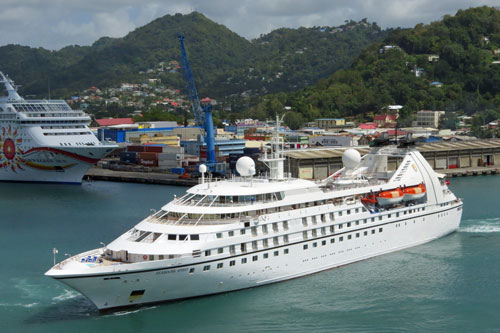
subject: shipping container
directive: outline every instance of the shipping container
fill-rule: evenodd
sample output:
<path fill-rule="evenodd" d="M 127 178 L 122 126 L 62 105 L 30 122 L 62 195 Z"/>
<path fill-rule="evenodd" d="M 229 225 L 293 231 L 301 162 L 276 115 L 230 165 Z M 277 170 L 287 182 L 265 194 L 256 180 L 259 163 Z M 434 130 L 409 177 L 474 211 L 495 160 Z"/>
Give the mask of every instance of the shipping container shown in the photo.
<path fill-rule="evenodd" d="M 163 146 L 163 153 L 168 153 L 183 154 L 184 152 L 184 147 L 168 146 Z"/>
<path fill-rule="evenodd" d="M 244 151 L 244 155 L 250 155 L 259 154 L 261 153 L 261 149 L 260 148 L 256 148 L 246 147 L 245 149 L 244 147 L 243 153 Z"/>
<path fill-rule="evenodd" d="M 120 159 L 125 158 L 130 158 L 137 159 L 138 155 L 138 153 L 136 152 L 121 152 L 119 156 L 120 156 Z"/>
<path fill-rule="evenodd" d="M 127 146 L 127 151 L 130 152 L 143 152 L 145 151 L 145 147 L 141 145 L 129 145 L 131 146 Z"/>
<path fill-rule="evenodd" d="M 135 159 L 129 158 L 131 159 L 123 159 L 119 160 L 123 163 L 132 164 L 136 164 L 139 162 L 137 161 L 139 160 Z"/>
<path fill-rule="evenodd" d="M 171 160 L 158 160 L 158 166 L 179 166 L 181 165 L 181 161 Z"/>
<path fill-rule="evenodd" d="M 159 161 L 160 160 L 182 160 L 183 158 L 183 154 L 167 153 L 159 153 L 157 157 Z"/>
<path fill-rule="evenodd" d="M 139 159 L 146 159 L 157 160 L 158 158 L 158 153 L 152 152 L 140 152 L 138 156 Z"/>
<path fill-rule="evenodd" d="M 157 159 L 145 159 L 141 158 L 138 160 L 138 164 L 142 165 L 147 166 L 155 167 L 158 166 L 158 162 Z"/>
<path fill-rule="evenodd" d="M 184 168 L 172 168 L 172 173 L 181 175 L 184 174 L 185 170 Z"/>
<path fill-rule="evenodd" d="M 163 151 L 163 147 L 165 146 L 160 146 L 146 145 L 144 151 L 147 152 L 162 153 Z"/>

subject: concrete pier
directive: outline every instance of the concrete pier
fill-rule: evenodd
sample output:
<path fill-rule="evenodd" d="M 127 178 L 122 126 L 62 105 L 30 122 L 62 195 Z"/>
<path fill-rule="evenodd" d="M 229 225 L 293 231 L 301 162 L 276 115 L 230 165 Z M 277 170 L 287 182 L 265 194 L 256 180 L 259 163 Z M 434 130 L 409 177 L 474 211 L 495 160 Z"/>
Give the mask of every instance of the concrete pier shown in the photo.
<path fill-rule="evenodd" d="M 123 171 L 118 171 L 93 167 L 87 171 L 84 177 L 85 180 L 99 180 L 121 182 L 156 184 L 182 186 L 192 186 L 198 184 L 197 179 L 179 179 L 178 175 L 155 172 L 145 172 Z"/>
<path fill-rule="evenodd" d="M 461 177 L 468 176 L 489 175 L 500 174 L 500 168 L 497 166 L 488 166 L 484 167 L 464 168 L 445 169 L 441 170 L 437 170 L 437 172 L 442 173 L 450 177 Z"/>

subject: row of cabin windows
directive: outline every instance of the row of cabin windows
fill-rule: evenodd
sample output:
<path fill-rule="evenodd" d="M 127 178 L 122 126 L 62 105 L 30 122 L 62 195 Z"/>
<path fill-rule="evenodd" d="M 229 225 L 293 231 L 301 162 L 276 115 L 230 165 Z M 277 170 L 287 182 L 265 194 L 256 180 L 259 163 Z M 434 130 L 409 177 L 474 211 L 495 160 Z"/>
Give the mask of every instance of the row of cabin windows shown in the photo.
<path fill-rule="evenodd" d="M 269 259 L 271 253 L 273 257 L 276 257 L 280 255 L 280 252 L 281 251 L 277 250 L 272 252 L 267 253 L 263 253 L 261 258 L 264 259 Z M 259 260 L 259 255 L 253 255 L 251 258 L 251 262 L 255 262 Z M 240 263 L 242 264 L 246 264 L 250 258 L 249 258 L 245 257 L 240 259 Z M 225 263 L 221 262 L 216 264 L 216 269 L 220 269 L 224 267 L 224 264 Z M 236 265 L 236 260 L 230 260 L 229 262 L 229 266 L 231 267 Z M 211 269 L 211 265 L 206 265 L 203 267 L 203 271 L 208 271 Z M 289 249 L 287 248 L 283 250 L 283 255 L 285 255 L 289 254 Z M 195 272 L 195 268 L 190 268 L 189 273 L 193 273 Z"/>
<path fill-rule="evenodd" d="M 189 240 L 196 241 L 200 239 L 199 236 L 199 234 L 189 234 L 191 235 L 185 234 L 178 234 L 180 235 L 172 234 L 168 234 L 167 239 L 170 240 L 176 240 L 183 241 L 188 240 L 188 236 L 189 238 Z"/>
<path fill-rule="evenodd" d="M 67 104 L 63 103 L 58 103 L 42 104 L 15 103 L 11 105 L 17 110 L 15 111 L 73 111 Z"/>
<path fill-rule="evenodd" d="M 236 218 L 244 216 L 250 216 L 266 214 L 270 213 L 287 211 L 293 209 L 310 207 L 328 204 L 336 204 L 338 200 L 342 201 L 342 198 L 337 198 L 335 199 L 323 200 L 278 207 L 273 207 L 266 209 L 254 211 L 247 211 L 238 213 L 224 214 L 190 214 L 171 212 L 162 216 L 163 219 L 174 218 L 179 218 L 184 217 L 190 219 L 223 219 Z M 218 196 L 210 196 L 196 195 L 186 201 L 194 204 L 195 203 L 206 203 L 212 205 L 216 203 L 221 203 L 221 197 L 223 202 L 229 202 L 227 198 L 232 198 L 233 202 L 248 202 L 252 203 L 255 201 L 261 201 L 258 194 L 256 199 L 252 201 L 252 196 L 234 196 L 230 197 Z M 345 214 L 349 215 L 354 213 L 365 212 L 367 208 L 363 207 L 359 207 L 357 208 L 349 209 L 345 210 Z M 282 200 L 284 197 L 284 192 L 276 192 L 267 194 L 272 195 L 278 200 Z M 239 197 L 244 197 L 243 201 L 233 201 Z M 337 216 L 343 216 L 343 211 L 339 211 Z M 251 197 L 248 201 L 246 197 Z M 334 218 L 332 212 L 331 219 Z"/>
<path fill-rule="evenodd" d="M 353 234 L 348 234 L 346 237 L 347 240 L 351 240 L 353 236 Z M 344 241 L 344 236 L 339 236 L 338 239 L 339 243 Z M 309 248 L 309 244 L 304 244 L 302 249 L 306 250 Z M 331 237 L 330 242 L 331 244 L 335 243 L 335 237 Z M 355 238 L 359 238 L 361 234 L 360 232 L 354 234 Z M 321 244 L 323 246 L 327 244 L 327 240 L 323 240 L 322 239 Z M 316 242 L 312 242 L 314 243 L 311 243 L 313 248 L 317 247 L 318 243 Z M 364 236 L 368 236 L 369 232 L 365 230 L 363 233 Z M 376 233 L 376 229 L 372 229 L 370 234 L 374 234 Z M 377 232 L 383 232 L 383 228 L 379 228 Z"/>
<path fill-rule="evenodd" d="M 279 224 L 281 224 L 283 230 L 289 230 L 289 224 L 287 220 L 282 222 L 276 222 L 269 224 L 262 225 L 261 228 L 263 234 L 268 234 L 270 228 L 275 232 L 279 232 Z M 188 240 L 196 241 L 200 239 L 198 234 L 178 234 L 180 235 L 172 234 L 168 234 L 167 239 L 170 240 L 176 240 L 183 241 Z M 343 229 L 344 225 L 348 228 L 354 225 L 358 226 L 362 220 L 365 225 L 369 219 L 364 219 L 337 225 L 339 229 Z M 311 219 L 313 224 L 317 224 L 318 219 L 325 223 L 326 219 L 326 214 L 320 214 L 322 215 L 312 216 Z M 404 215 L 426 210 L 424 206 L 420 208 L 409 209 L 402 212 Z M 253 237 L 258 235 L 258 226 L 252 226 L 251 230 Z M 388 218 L 392 218 L 393 214 L 391 214 L 377 216 L 380 222 L 384 217 Z M 308 218 L 304 217 L 302 220 L 302 224 L 307 227 L 308 224 Z M 228 237 L 233 237 L 236 231 L 232 230 L 228 232 Z M 321 227 L 321 234 L 325 236 L 326 232 L 325 227 Z M 246 229 L 240 229 L 240 235 L 246 235 Z M 216 233 L 216 238 L 223 238 L 223 233 Z M 312 231 L 312 237 L 316 237 L 317 232 L 314 228 Z M 396 218 L 400 216 L 400 212 L 393 213 Z M 330 226 L 330 232 L 334 233 L 334 226 Z M 304 231 L 304 239 L 307 239 L 307 235 L 308 231 Z M 374 223 L 377 219 L 373 217 L 369 220 Z M 135 241 L 140 241 L 146 237 L 140 237 Z M 155 240 L 160 236 L 155 234 Z M 333 213 L 329 213 L 331 220 Z M 141 236 L 143 236 L 144 232 L 141 232 Z"/>
<path fill-rule="evenodd" d="M 318 237 L 318 235 L 325 236 L 327 233 L 327 229 L 331 234 L 334 233 L 334 227 L 333 225 L 328 228 L 328 229 L 325 227 L 317 228 L 319 229 L 306 230 L 302 232 L 303 236 L 303 239 L 306 240 L 309 238 L 309 231 L 310 233 L 312 238 Z"/>
<path fill-rule="evenodd" d="M 353 222 L 349 222 L 342 224 L 338 224 L 338 229 L 343 229 L 344 225 L 348 228 L 354 225 L 358 226 L 362 220 L 363 224 L 369 223 L 368 222 L 368 220 L 372 221 L 370 222 L 375 222 L 377 218 L 373 217 L 372 218 L 368 219 L 358 220 Z M 384 218 L 392 218 L 394 214 L 395 217 L 399 217 L 401 215 L 400 212 L 396 212 L 396 213 L 387 214 L 378 216 L 378 220 L 380 221 Z M 420 207 L 422 208 L 411 209 L 403 211 L 403 215 L 410 214 L 415 212 L 424 211 L 426 207 Z"/>
<path fill-rule="evenodd" d="M 274 237 L 266 239 L 262 239 L 261 241 L 253 241 L 249 243 L 243 243 L 239 244 L 239 246 L 241 253 L 246 253 L 251 246 L 252 250 L 255 251 L 259 249 L 260 242 L 263 248 L 267 248 L 271 245 L 275 247 L 280 245 L 280 238 L 282 239 L 282 243 L 287 244 L 289 243 L 289 235 L 284 235 L 281 237 Z M 228 247 L 229 253 L 232 255 L 236 254 L 236 245 L 233 244 Z M 225 249 L 226 248 L 222 247 L 217 249 L 216 248 L 217 254 L 221 254 L 225 253 Z M 211 256 L 213 250 L 205 250 L 205 256 Z"/>
<path fill-rule="evenodd" d="M 203 205 L 204 203 L 212 205 L 225 204 L 245 203 L 264 202 L 270 202 L 283 200 L 285 196 L 284 192 L 272 192 L 270 193 L 252 195 L 228 196 L 222 196 L 208 195 L 206 196 L 197 194 L 187 200 L 189 201 L 187 202 L 199 204 Z"/>
<path fill-rule="evenodd" d="M 46 136 L 56 136 L 73 135 L 92 135 L 92 132 L 55 132 L 47 133 L 49 132 L 44 132 L 43 135 Z"/>
<path fill-rule="evenodd" d="M 303 217 L 302 222 L 303 226 L 308 226 L 309 220 L 310 219 L 313 225 L 318 223 L 318 221 L 326 222 L 326 218 L 327 214 L 322 214 L 320 215 L 316 215 L 309 217 Z M 359 226 L 361 221 L 363 221 L 363 224 L 367 224 L 369 219 L 364 219 L 362 220 L 358 220 L 341 224 L 338 225 L 338 229 L 342 229 L 344 225 L 348 228 L 354 225 Z M 381 215 L 376 218 L 374 217 L 370 218 L 371 223 L 377 221 L 375 220 L 381 221 L 384 217 L 389 218 L 393 217 L 392 213 L 383 216 Z M 425 208 L 417 208 L 403 211 L 403 215 L 416 212 L 425 210 Z M 279 227 L 278 222 L 270 224 L 274 232 L 279 232 Z M 260 226 L 263 234 L 268 234 L 269 229 L 267 224 Z M 258 236 L 258 227 L 255 226 L 250 228 L 253 236 Z M 282 221 L 282 226 L 283 230 L 288 230 L 289 226 L 288 221 Z M 234 230 L 232 231 L 228 231 L 228 237 L 232 237 L 236 234 Z M 240 229 L 240 235 L 246 234 L 246 229 Z M 222 238 L 224 233 L 217 233 L 216 236 L 218 238 Z M 400 216 L 400 211 L 393 214 L 396 218 Z M 330 220 L 333 220 L 334 213 L 329 213 Z M 312 230 L 313 237 L 315 238 L 316 230 Z M 330 226 L 330 232 L 333 233 L 333 226 Z M 347 214 L 351 213 L 351 209 L 347 210 Z M 322 227 L 322 235 L 326 234 Z M 340 211 L 338 216 L 342 216 L 342 211 Z M 304 231 L 304 235 L 307 235 L 308 231 Z M 358 207 L 353 211 L 358 212 Z"/>
<path fill-rule="evenodd" d="M 259 261 L 259 255 L 252 255 L 252 262 Z M 203 271 L 209 271 L 212 265 L 206 265 L 203 267 Z M 270 253 L 266 253 L 262 254 L 262 259 L 268 259 Z M 245 264 L 248 262 L 248 258 L 244 257 L 246 258 L 241 258 L 241 264 Z M 229 266 L 236 266 L 236 260 L 232 260 L 229 262 Z M 224 267 L 224 263 L 218 263 L 216 267 L 220 269 Z M 318 242 L 314 242 L 310 244 L 314 248 L 318 247 Z M 339 236 L 337 241 L 341 242 L 344 241 L 344 236 Z M 273 251 L 273 256 L 279 256 L 279 250 L 275 250 L 277 251 Z M 353 235 L 354 234 L 350 234 L 346 236 L 347 241 L 348 240 L 352 239 Z M 324 246 L 327 244 L 327 240 L 322 240 L 320 245 Z M 302 249 L 306 250 L 309 248 L 309 244 L 304 244 Z M 284 249 L 282 254 L 289 254 L 289 249 Z M 331 244 L 335 243 L 335 236 L 330 239 Z M 377 229 L 372 229 L 370 234 L 375 234 Z M 359 238 L 361 233 L 354 233 L 355 237 Z M 365 230 L 363 233 L 364 236 L 368 236 L 368 231 Z M 189 269 L 189 273 L 194 273 L 194 268 Z M 383 228 L 378 228 L 379 233 L 383 232 Z"/>
<path fill-rule="evenodd" d="M 33 120 L 29 121 L 25 120 L 19 122 L 22 124 L 67 124 L 72 123 L 79 124 L 86 123 L 86 119 L 78 120 L 71 120 L 67 119 L 69 120 Z M 33 115 L 27 115 L 30 116 L 35 116 Z"/>
<path fill-rule="evenodd" d="M 289 222 L 287 221 L 284 221 L 280 222 L 276 222 L 269 224 L 265 224 L 261 226 L 260 227 L 262 233 L 264 234 L 268 234 L 270 229 L 274 232 L 279 232 L 280 228 L 279 229 L 280 223 L 283 230 L 288 230 L 289 228 Z M 257 236 L 258 235 L 259 227 L 255 226 L 254 226 L 250 228 L 250 230 L 253 236 Z M 235 236 L 235 232 L 236 231 L 232 230 L 227 232 L 227 237 L 231 237 Z M 248 230 L 243 228 L 239 230 L 239 234 L 241 235 L 245 235 L 247 231 Z M 223 233 L 216 233 L 216 238 L 221 239 L 219 238 L 223 238 Z"/>

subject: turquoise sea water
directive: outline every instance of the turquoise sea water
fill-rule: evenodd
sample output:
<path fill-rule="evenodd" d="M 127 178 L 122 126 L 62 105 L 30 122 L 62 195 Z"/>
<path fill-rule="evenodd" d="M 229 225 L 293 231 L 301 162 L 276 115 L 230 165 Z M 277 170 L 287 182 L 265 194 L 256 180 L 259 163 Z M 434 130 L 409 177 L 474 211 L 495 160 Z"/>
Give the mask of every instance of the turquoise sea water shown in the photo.
<path fill-rule="evenodd" d="M 109 242 L 134 225 L 153 208 L 157 208 L 186 189 L 179 187 L 101 182 L 85 183 L 81 186 L 22 184 L 0 184 L 0 254 L 0 332 L 139 332 L 144 331 L 265 332 L 281 331 L 292 332 L 430 332 L 500 332 L 500 202 L 497 189 L 500 185 L 500 175 L 452 179 L 451 189 L 465 201 L 464 214 L 459 232 L 427 244 L 294 280 L 242 291 L 105 314 L 100 314 L 87 299 L 61 284 L 42 275 L 53 263 L 52 247 L 59 248 L 58 260 L 62 259 L 65 253 L 75 254 L 99 246 L 99 242 Z"/>

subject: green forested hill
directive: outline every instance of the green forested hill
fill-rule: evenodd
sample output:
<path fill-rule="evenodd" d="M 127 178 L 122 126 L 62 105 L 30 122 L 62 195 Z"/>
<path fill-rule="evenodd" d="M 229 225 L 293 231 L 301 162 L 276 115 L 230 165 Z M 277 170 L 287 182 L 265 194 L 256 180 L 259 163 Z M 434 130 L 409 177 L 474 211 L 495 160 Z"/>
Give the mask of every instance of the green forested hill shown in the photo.
<path fill-rule="evenodd" d="M 296 111 L 287 116 L 291 122 L 301 122 L 320 117 L 356 116 L 361 120 L 373 112 L 381 112 L 384 106 L 398 104 L 405 106 L 401 115 L 404 123 L 409 123 L 415 110 L 424 109 L 462 111 L 467 114 L 479 113 L 485 120 L 500 118 L 500 64 L 493 63 L 500 60 L 500 10 L 489 7 L 480 7 L 467 10 L 459 10 L 455 16 L 445 16 L 442 20 L 428 25 L 420 24 L 412 29 L 396 29 L 381 43 L 375 43 L 366 49 L 354 62 L 350 70 L 340 70 L 328 78 L 321 80 L 315 85 L 293 93 L 270 95 L 262 99 L 258 106 L 252 109 L 249 114 L 262 117 L 264 113 L 280 111 L 284 105 L 290 105 Z M 432 60 L 432 55 L 436 55 L 440 58 Z M 415 70 L 421 73 L 420 77 L 416 76 Z M 384 46 L 395 46 L 383 50 Z"/>
<path fill-rule="evenodd" d="M 9 74 L 17 83 L 22 85 L 20 93 L 45 95 L 49 80 L 53 96 L 65 96 L 93 85 L 103 87 L 148 77 L 138 73 L 156 67 L 161 61 L 181 60 L 177 33 L 183 33 L 186 38 L 186 47 L 201 94 L 219 98 L 244 92 L 255 94 L 280 91 L 288 91 L 316 83 L 321 78 L 327 77 L 340 68 L 347 68 L 366 46 L 387 36 L 378 26 L 365 22 L 350 22 L 341 27 L 279 29 L 252 41 L 242 38 L 225 27 L 210 20 L 198 13 L 167 15 L 133 31 L 123 38 L 101 38 L 92 45 L 87 47 L 71 46 L 55 51 L 12 45 L 0 47 L 0 69 Z M 181 88 L 185 85 L 179 73 L 165 73 L 161 80 Z"/>

